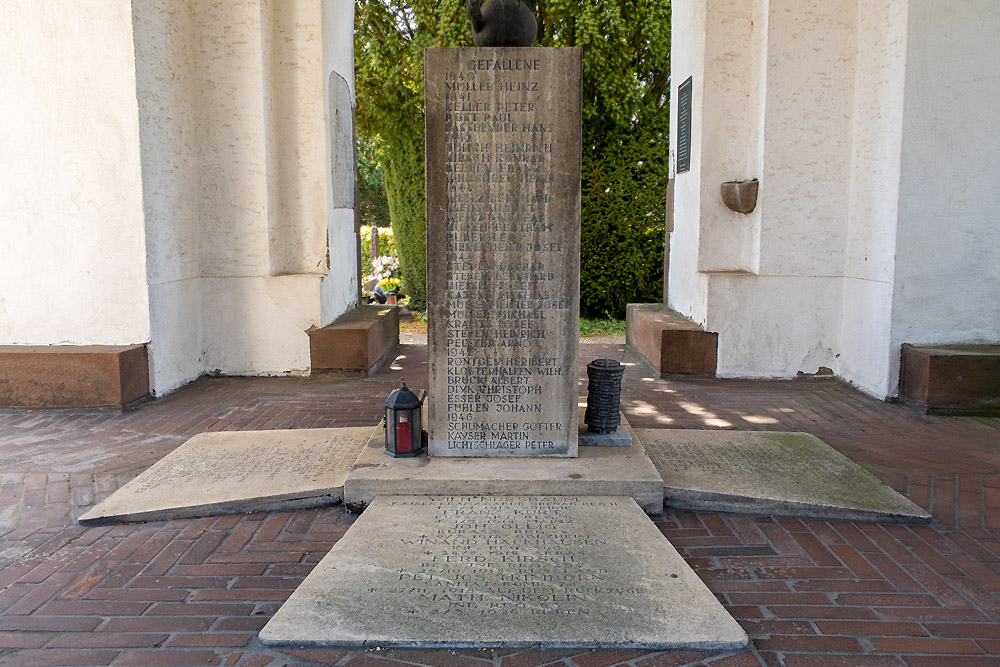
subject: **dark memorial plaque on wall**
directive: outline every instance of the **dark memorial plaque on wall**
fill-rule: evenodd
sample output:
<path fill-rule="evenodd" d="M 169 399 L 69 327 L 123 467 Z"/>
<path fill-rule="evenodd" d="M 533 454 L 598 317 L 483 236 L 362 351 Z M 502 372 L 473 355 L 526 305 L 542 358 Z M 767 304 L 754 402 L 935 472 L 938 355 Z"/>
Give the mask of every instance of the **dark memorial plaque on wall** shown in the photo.
<path fill-rule="evenodd" d="M 566 48 L 436 48 L 425 51 L 427 230 L 427 278 L 429 321 L 429 451 L 432 456 L 577 456 L 581 117 L 581 50 Z"/>
<path fill-rule="evenodd" d="M 678 130 L 677 145 L 677 173 L 682 173 L 690 171 L 692 124 L 692 91 L 693 79 L 690 77 L 678 87 L 678 121 L 677 126 Z"/>

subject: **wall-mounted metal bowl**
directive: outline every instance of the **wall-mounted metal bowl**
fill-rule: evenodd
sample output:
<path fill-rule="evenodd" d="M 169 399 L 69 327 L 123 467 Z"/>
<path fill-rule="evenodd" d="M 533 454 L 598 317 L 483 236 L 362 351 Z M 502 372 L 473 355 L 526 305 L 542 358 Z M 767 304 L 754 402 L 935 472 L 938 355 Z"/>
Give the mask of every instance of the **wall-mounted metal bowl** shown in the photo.
<path fill-rule="evenodd" d="M 743 214 L 749 214 L 756 208 L 760 181 L 756 179 L 742 181 L 729 181 L 721 184 L 721 195 L 726 207 L 735 212 Z"/>

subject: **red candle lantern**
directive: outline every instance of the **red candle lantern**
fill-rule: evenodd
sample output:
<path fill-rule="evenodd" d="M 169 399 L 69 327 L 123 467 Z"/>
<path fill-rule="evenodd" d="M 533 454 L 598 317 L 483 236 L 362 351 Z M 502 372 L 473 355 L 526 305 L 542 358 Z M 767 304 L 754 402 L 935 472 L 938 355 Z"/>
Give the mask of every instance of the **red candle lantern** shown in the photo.
<path fill-rule="evenodd" d="M 385 403 L 385 415 L 384 426 L 385 430 L 386 454 L 393 457 L 413 457 L 421 455 L 424 449 L 421 414 L 422 401 L 406 387 L 405 380 L 401 380 L 401 387 L 393 392 Z"/>

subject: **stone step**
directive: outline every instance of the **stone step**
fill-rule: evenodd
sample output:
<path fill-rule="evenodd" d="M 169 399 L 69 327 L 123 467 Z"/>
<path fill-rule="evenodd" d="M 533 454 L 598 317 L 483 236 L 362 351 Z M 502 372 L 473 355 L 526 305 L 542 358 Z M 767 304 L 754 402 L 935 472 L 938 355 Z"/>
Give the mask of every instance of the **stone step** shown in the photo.
<path fill-rule="evenodd" d="M 904 344 L 901 351 L 900 398 L 903 403 L 925 413 L 947 415 L 964 414 L 1000 416 L 1000 345 L 963 345 L 917 346 Z"/>
<path fill-rule="evenodd" d="M 692 375 L 715 376 L 717 364 L 718 334 L 707 332 L 700 326 L 663 304 L 628 304 L 627 309 L 626 343 L 629 347 L 642 357 L 653 370 L 657 378 L 663 375 Z"/>
<path fill-rule="evenodd" d="M 453 497 L 379 496 L 315 568 L 260 633 L 262 644 L 281 647 L 567 648 L 740 649 L 748 644 L 747 635 L 630 497 Z"/>
<path fill-rule="evenodd" d="M 363 305 L 346 313 L 329 326 L 309 331 L 311 366 L 313 372 L 335 371 L 355 374 L 365 377 L 369 377 L 395 358 L 399 351 L 399 308 L 394 306 Z"/>

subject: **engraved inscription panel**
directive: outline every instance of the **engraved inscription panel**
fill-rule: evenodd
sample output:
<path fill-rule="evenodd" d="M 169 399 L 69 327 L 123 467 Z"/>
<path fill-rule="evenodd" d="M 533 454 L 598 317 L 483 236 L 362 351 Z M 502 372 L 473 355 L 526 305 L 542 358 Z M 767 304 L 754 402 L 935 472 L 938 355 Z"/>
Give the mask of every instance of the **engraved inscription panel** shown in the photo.
<path fill-rule="evenodd" d="M 922 519 L 927 513 L 882 483 L 862 467 L 811 434 L 782 432 L 753 432 L 658 429 L 636 429 L 635 433 L 664 480 L 668 504 L 681 507 L 725 509 L 747 511 L 773 511 L 787 514 L 790 506 L 796 507 L 799 514 L 867 520 L 904 517 Z"/>
<path fill-rule="evenodd" d="M 345 475 L 350 469 L 367 440 L 358 438 L 371 430 L 364 428 L 346 435 L 329 428 L 326 441 L 291 440 L 279 438 L 230 446 L 212 446 L 211 435 L 199 444 L 203 446 L 176 450 L 133 481 L 129 489 L 135 495 L 155 494 L 163 490 L 173 493 L 179 488 L 190 488 L 202 491 L 221 485 L 228 487 L 251 483 L 269 486 L 282 480 L 301 486 L 321 484 L 333 475 Z"/>
<path fill-rule="evenodd" d="M 400 539 L 400 548 L 414 551 L 413 563 L 398 570 L 398 585 L 391 591 L 406 613 L 427 613 L 440 618 L 458 614 L 469 616 L 517 615 L 531 617 L 550 615 L 567 616 L 592 616 L 592 599 L 596 596 L 646 596 L 649 591 L 639 583 L 621 583 L 612 570 L 613 563 L 587 563 L 585 551 L 606 550 L 614 541 L 611 536 L 584 534 L 567 510 L 574 508 L 624 507 L 628 499 L 557 497 L 453 497 L 445 498 L 396 498 L 388 502 L 395 509 L 426 505 L 434 512 L 434 528 L 414 537 Z M 389 592 L 372 588 L 371 593 L 383 595 Z"/>
<path fill-rule="evenodd" d="M 369 439 L 372 427 L 355 428 L 278 430 L 250 432 L 223 432 L 205 433 L 195 436 L 152 466 L 81 517 L 85 521 L 119 516 L 144 518 L 190 516 L 194 510 L 185 513 L 185 509 L 197 508 L 201 511 L 228 511 L 237 507 L 248 512 L 267 506 L 268 502 L 299 498 L 305 507 L 307 497 L 339 497 L 346 476 Z"/>
<path fill-rule="evenodd" d="M 577 447 L 577 368 L 580 196 L 580 50 L 532 48 L 528 49 L 428 49 L 426 53 L 427 224 L 430 385 L 429 412 L 429 450 L 435 456 L 576 456 Z"/>
<path fill-rule="evenodd" d="M 407 647 L 552 646 L 590 646 L 737 647 L 746 643 L 745 634 L 630 497 L 470 497 L 379 496 L 261 632 L 261 640 L 270 645 L 389 646 Z"/>

